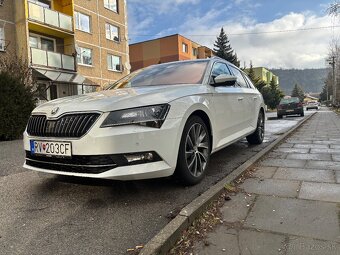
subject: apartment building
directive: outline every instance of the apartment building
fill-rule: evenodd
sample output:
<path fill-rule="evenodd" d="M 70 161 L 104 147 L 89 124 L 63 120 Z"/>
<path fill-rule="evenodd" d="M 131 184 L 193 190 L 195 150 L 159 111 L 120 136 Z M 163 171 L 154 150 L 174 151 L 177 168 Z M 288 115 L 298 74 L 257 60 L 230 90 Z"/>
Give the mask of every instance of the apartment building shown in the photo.
<path fill-rule="evenodd" d="M 255 77 L 263 81 L 268 84 L 274 79 L 275 84 L 278 85 L 279 83 L 279 77 L 275 75 L 270 71 L 267 69 L 263 67 L 255 67 L 253 68 Z M 248 69 L 246 69 L 246 72 L 250 70 Z"/>
<path fill-rule="evenodd" d="M 132 71 L 155 64 L 163 63 L 167 62 L 183 60 L 199 59 L 208 58 L 214 56 L 213 50 L 199 44 L 179 34 L 172 35 L 159 38 L 155 39 L 132 44 L 130 44 L 129 49 L 130 55 L 131 71 Z"/>
<path fill-rule="evenodd" d="M 21 57 L 27 61 L 32 69 L 34 77 L 39 85 L 45 88 L 44 100 L 48 100 L 98 90 L 128 74 L 130 70 L 128 49 L 126 0 L 0 0 L 0 54 L 4 54 Z"/>

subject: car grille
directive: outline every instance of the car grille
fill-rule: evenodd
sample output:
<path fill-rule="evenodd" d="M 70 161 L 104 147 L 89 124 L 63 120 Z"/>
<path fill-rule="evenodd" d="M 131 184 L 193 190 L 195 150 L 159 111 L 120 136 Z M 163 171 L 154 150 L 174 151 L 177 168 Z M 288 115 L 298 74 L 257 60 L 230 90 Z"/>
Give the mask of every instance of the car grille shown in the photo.
<path fill-rule="evenodd" d="M 98 118 L 100 114 L 98 113 L 85 113 L 81 114 L 71 114 L 65 115 L 61 117 L 56 120 L 47 120 L 46 115 L 32 115 L 28 122 L 27 129 L 27 133 L 32 136 L 47 137 L 57 137 L 74 138 L 78 138 L 84 135 L 91 128 L 94 123 Z"/>
<path fill-rule="evenodd" d="M 72 158 L 44 157 L 46 156 L 31 155 L 30 151 L 26 151 L 26 164 L 30 166 L 40 168 L 65 172 L 81 173 L 94 174 L 98 174 L 117 167 L 117 165 L 114 161 L 113 157 L 109 155 L 84 156 L 72 156 Z"/>

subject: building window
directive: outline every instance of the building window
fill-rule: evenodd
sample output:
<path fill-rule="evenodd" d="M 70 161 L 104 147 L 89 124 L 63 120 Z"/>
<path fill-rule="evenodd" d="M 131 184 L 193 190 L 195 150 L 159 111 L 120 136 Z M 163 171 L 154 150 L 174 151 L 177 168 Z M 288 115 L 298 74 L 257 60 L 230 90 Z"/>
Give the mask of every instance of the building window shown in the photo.
<path fill-rule="evenodd" d="M 117 0 L 104 0 L 104 7 L 108 9 L 117 13 L 118 13 L 118 7 Z"/>
<path fill-rule="evenodd" d="M 41 36 L 36 34 L 30 34 L 29 37 L 29 45 L 31 48 L 35 48 L 47 51 L 50 51 L 55 52 L 56 50 L 56 40 L 52 38 L 44 37 Z"/>
<path fill-rule="evenodd" d="M 0 51 L 5 51 L 5 32 L 3 27 L 0 27 Z"/>
<path fill-rule="evenodd" d="M 122 70 L 121 61 L 121 57 L 109 54 L 108 54 L 107 58 L 108 66 L 108 70 L 121 72 Z"/>
<path fill-rule="evenodd" d="M 192 54 L 193 56 L 197 56 L 197 48 L 192 48 Z"/>
<path fill-rule="evenodd" d="M 105 25 L 106 31 L 106 38 L 110 40 L 112 40 L 118 42 L 120 41 L 119 34 L 119 27 L 106 23 Z"/>
<path fill-rule="evenodd" d="M 85 48 L 79 47 L 78 49 L 77 60 L 78 64 L 90 66 L 92 66 L 92 49 Z"/>
<path fill-rule="evenodd" d="M 75 12 L 75 19 L 76 29 L 86 32 L 90 33 L 91 32 L 90 23 L 90 16 L 83 14 L 79 12 Z"/>
<path fill-rule="evenodd" d="M 188 45 L 186 43 L 182 43 L 182 52 L 187 53 L 188 53 Z"/>

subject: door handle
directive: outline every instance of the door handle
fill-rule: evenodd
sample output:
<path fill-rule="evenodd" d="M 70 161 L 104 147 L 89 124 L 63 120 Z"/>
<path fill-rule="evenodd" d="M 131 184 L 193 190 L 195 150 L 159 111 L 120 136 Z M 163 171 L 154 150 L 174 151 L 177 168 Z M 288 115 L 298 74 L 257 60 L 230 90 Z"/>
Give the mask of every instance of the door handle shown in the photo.
<path fill-rule="evenodd" d="M 257 97 L 253 97 L 254 100 L 257 100 L 259 98 Z"/>
<path fill-rule="evenodd" d="M 242 101 L 244 98 L 243 97 L 239 97 L 238 100 L 238 101 Z"/>

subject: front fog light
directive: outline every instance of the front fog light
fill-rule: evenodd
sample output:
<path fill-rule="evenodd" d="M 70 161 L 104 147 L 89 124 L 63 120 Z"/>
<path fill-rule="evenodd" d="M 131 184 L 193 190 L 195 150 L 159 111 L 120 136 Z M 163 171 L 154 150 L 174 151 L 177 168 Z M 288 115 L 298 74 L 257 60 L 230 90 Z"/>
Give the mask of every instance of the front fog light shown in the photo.
<path fill-rule="evenodd" d="M 144 152 L 139 152 L 133 153 L 121 154 L 111 155 L 112 160 L 118 167 L 123 166 L 125 166 L 143 164 L 155 162 L 162 161 L 162 159 L 156 152 L 152 151 L 148 151 Z"/>
<path fill-rule="evenodd" d="M 124 155 L 124 156 L 129 164 L 131 163 L 142 162 L 152 162 L 154 158 L 153 153 L 149 152 L 145 153 L 137 154 Z"/>

